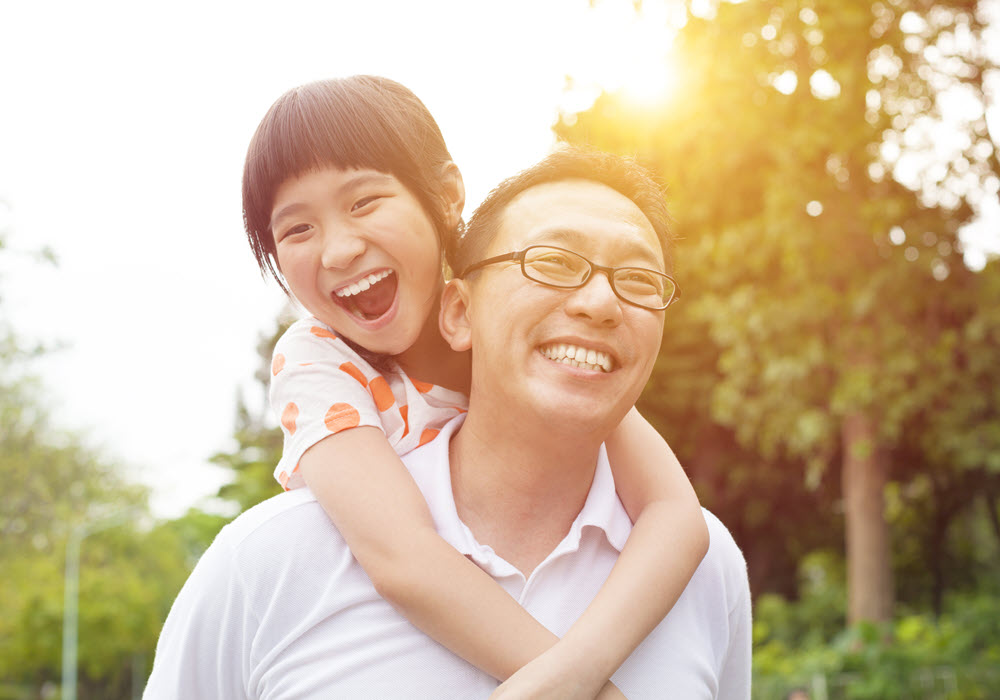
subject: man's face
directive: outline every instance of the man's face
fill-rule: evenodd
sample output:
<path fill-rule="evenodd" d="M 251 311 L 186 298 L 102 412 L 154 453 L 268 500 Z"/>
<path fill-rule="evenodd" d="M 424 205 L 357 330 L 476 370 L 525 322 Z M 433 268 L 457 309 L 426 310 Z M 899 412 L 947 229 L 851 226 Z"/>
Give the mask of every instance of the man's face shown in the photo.
<path fill-rule="evenodd" d="M 571 425 L 589 433 L 604 436 L 613 429 L 636 400 L 648 378 L 659 349 L 663 327 L 663 311 L 651 311 L 622 302 L 614 293 L 607 276 L 596 272 L 581 289 L 560 289 L 544 286 L 523 276 L 517 261 L 492 264 L 475 273 L 469 281 L 469 304 L 473 358 L 472 396 L 477 407 L 563 427 Z M 491 244 L 486 257 L 522 250 L 531 245 L 550 245 L 572 250 L 597 264 L 610 267 L 642 267 L 664 272 L 663 251 L 650 222 L 633 202 L 608 186 L 585 180 L 567 180 L 530 187 L 513 199 L 504 213 L 499 233 Z"/>

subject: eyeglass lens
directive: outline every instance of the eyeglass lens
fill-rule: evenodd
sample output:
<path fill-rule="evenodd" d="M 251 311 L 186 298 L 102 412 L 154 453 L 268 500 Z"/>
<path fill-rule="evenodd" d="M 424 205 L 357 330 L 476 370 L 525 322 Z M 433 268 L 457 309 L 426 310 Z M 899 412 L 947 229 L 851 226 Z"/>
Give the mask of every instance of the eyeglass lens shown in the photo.
<path fill-rule="evenodd" d="M 571 288 L 581 286 L 591 273 L 591 263 L 580 255 L 565 250 L 543 246 L 534 246 L 525 251 L 523 266 L 525 274 L 531 279 L 554 286 Z M 622 298 L 641 306 L 657 309 L 662 308 L 671 298 L 674 293 L 674 284 L 669 278 L 655 271 L 632 267 L 614 268 L 611 277 L 611 285 Z"/>

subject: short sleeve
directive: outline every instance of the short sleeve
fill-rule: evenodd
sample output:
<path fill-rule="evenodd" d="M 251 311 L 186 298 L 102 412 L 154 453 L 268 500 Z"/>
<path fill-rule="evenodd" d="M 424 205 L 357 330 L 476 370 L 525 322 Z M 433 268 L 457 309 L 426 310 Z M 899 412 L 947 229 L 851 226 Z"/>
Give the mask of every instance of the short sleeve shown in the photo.
<path fill-rule="evenodd" d="M 727 656 L 719 677 L 719 698 L 747 699 L 751 698 L 752 654 L 752 627 L 750 594 L 748 584 L 745 577 L 738 583 L 736 604 L 729 612 L 729 623 L 730 639 Z"/>
<path fill-rule="evenodd" d="M 221 536 L 201 558 L 172 605 L 158 640 L 152 672 L 146 685 L 142 700 L 175 700 L 179 698 L 248 698 L 247 681 L 251 668 L 252 646 L 258 619 L 251 609 L 238 569 L 233 563 L 231 550 L 218 542 L 225 538 Z"/>
<path fill-rule="evenodd" d="M 294 323 L 277 342 L 271 364 L 270 401 L 272 409 L 278 418 L 284 438 L 282 456 L 274 472 L 275 477 L 285 490 L 302 486 L 297 464 L 305 451 L 327 436 L 359 426 L 372 426 L 384 431 L 379 402 L 385 400 L 381 390 L 385 380 L 336 335 L 331 329 L 315 319 L 309 318 Z"/>
<path fill-rule="evenodd" d="M 752 650 L 751 600 L 746 561 L 731 535 L 714 516 L 705 520 L 716 530 L 710 530 L 713 547 L 719 547 L 722 551 L 723 572 L 728 612 L 727 618 L 728 640 L 726 655 L 719 673 L 719 699 L 749 700 L 751 696 Z"/>

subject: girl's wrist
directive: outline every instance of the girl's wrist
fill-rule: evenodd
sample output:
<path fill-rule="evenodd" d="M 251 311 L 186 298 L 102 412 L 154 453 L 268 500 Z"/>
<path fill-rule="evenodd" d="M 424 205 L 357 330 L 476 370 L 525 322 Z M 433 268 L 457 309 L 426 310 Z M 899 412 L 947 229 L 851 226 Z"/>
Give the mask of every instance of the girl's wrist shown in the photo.
<path fill-rule="evenodd" d="M 568 685 L 573 685 L 586 690 L 589 695 L 596 695 L 604 687 L 608 680 L 608 676 L 603 674 L 600 663 L 596 663 L 595 655 L 573 643 L 572 639 L 563 638 L 545 653 L 551 656 L 550 662 L 557 677 Z"/>

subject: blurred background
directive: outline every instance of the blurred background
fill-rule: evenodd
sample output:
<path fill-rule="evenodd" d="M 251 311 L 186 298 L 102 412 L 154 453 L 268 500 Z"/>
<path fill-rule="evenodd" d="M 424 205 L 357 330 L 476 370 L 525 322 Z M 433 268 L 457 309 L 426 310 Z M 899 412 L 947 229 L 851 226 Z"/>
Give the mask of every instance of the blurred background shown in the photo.
<path fill-rule="evenodd" d="M 1000 690 L 1000 1 L 573 0 L 484 2 L 377 0 L 364 3 L 0 3 L 0 478 L 0 698 L 131 698 L 140 696 L 162 621 L 187 574 L 219 528 L 240 511 L 279 491 L 271 476 L 282 441 L 264 401 L 270 347 L 297 311 L 257 270 L 243 233 L 239 190 L 245 146 L 266 109 L 285 89 L 312 80 L 362 72 L 388 75 L 413 89 L 436 115 L 469 189 L 468 214 L 496 182 L 542 157 L 562 140 L 635 156 L 663 181 L 678 234 L 677 273 L 685 298 L 667 312 L 664 348 L 639 407 L 676 449 L 703 501 L 730 528 L 748 559 L 754 602 L 754 698 L 781 698 L 797 687 L 811 698 L 997 698 Z"/>

